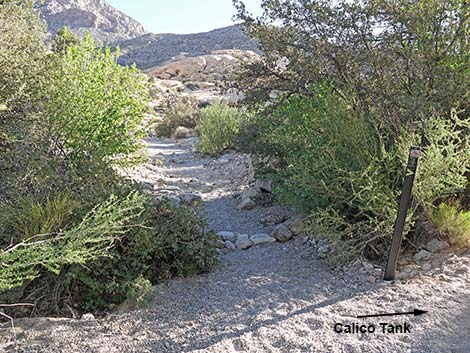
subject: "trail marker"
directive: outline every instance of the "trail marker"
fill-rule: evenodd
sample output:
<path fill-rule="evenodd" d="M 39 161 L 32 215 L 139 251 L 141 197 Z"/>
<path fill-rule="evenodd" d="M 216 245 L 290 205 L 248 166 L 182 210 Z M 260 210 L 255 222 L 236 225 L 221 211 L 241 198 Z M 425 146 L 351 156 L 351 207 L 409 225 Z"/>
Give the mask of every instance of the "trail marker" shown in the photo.
<path fill-rule="evenodd" d="M 384 280 L 390 281 L 395 279 L 396 275 L 396 267 L 402 240 L 402 237 L 406 219 L 407 211 L 410 201 L 412 188 L 414 181 L 418 164 L 418 161 L 420 153 L 420 147 L 412 147 L 411 146 L 403 184 L 399 207 L 394 229 L 391 247 L 385 272 Z"/>

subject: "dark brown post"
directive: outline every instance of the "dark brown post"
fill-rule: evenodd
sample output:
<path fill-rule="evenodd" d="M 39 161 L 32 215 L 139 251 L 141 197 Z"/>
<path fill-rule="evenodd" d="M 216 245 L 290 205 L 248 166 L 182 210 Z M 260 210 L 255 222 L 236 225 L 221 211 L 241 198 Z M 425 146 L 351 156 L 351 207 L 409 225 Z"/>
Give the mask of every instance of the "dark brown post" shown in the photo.
<path fill-rule="evenodd" d="M 394 280 L 396 276 L 396 268 L 402 240 L 402 237 L 406 219 L 407 211 L 410 201 L 412 188 L 416 173 L 420 151 L 420 147 L 411 147 L 408 162 L 404 179 L 398 212 L 395 224 L 391 247 L 385 273 L 384 279 L 388 281 Z"/>

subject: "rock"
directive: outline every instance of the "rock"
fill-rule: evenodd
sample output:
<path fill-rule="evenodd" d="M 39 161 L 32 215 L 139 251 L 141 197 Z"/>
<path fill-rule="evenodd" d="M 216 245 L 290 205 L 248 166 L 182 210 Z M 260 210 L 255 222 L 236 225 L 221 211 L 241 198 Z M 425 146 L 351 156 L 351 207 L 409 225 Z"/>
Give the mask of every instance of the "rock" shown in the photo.
<path fill-rule="evenodd" d="M 178 197 L 173 195 L 169 195 L 165 197 L 165 200 L 169 201 L 171 203 L 176 206 L 180 205 L 181 203 L 181 199 Z"/>
<path fill-rule="evenodd" d="M 374 267 L 371 263 L 367 262 L 363 262 L 362 265 L 364 266 L 362 266 L 365 271 L 370 271 L 374 269 Z"/>
<path fill-rule="evenodd" d="M 373 276 L 371 275 L 367 277 L 367 281 L 370 283 L 374 283 L 376 282 L 376 278 Z"/>
<path fill-rule="evenodd" d="M 272 193 L 272 181 L 268 179 L 263 179 L 256 181 L 255 186 L 260 190 L 264 192 Z"/>
<path fill-rule="evenodd" d="M 248 199 L 244 199 L 237 207 L 238 209 L 243 210 L 250 210 L 255 208 L 256 206 L 255 202 L 250 198 L 246 198 Z"/>
<path fill-rule="evenodd" d="M 301 235 L 305 233 L 305 223 L 302 219 L 298 218 L 296 218 L 294 219 L 287 222 L 289 222 L 288 227 L 291 232 L 296 236 Z"/>
<path fill-rule="evenodd" d="M 253 242 L 250 240 L 248 235 L 242 234 L 244 235 L 239 235 L 236 242 L 236 247 L 239 249 L 245 250 L 253 246 Z"/>
<path fill-rule="evenodd" d="M 225 242 L 219 239 L 220 240 L 216 240 L 214 243 L 214 247 L 218 249 L 222 249 L 225 248 Z"/>
<path fill-rule="evenodd" d="M 276 239 L 272 237 L 267 234 L 256 234 L 252 236 L 251 235 L 250 240 L 255 244 L 253 245 L 257 245 L 267 243 L 271 243 L 276 242 Z"/>
<path fill-rule="evenodd" d="M 218 232 L 217 235 L 220 239 L 224 241 L 228 241 L 235 242 L 237 238 L 237 236 L 235 233 L 227 231 L 220 231 L 222 232 Z"/>
<path fill-rule="evenodd" d="M 183 204 L 190 205 L 195 205 L 202 201 L 202 198 L 198 195 L 187 193 L 189 194 L 184 194 L 180 196 L 181 201 Z"/>
<path fill-rule="evenodd" d="M 89 313 L 85 314 L 81 316 L 81 320 L 95 320 L 95 316 L 93 314 Z"/>
<path fill-rule="evenodd" d="M 244 190 L 241 195 L 240 198 L 243 200 L 247 199 L 251 199 L 257 196 L 258 194 L 258 190 L 254 188 L 247 188 L 249 189 Z"/>
<path fill-rule="evenodd" d="M 272 236 L 276 239 L 281 242 L 284 242 L 290 240 L 293 236 L 293 234 L 288 228 L 285 224 L 281 224 L 277 226 L 276 226 L 273 232 Z"/>
<path fill-rule="evenodd" d="M 421 267 L 422 270 L 426 272 L 431 271 L 432 267 L 433 266 L 429 263 L 424 263 Z"/>
<path fill-rule="evenodd" d="M 447 248 L 447 244 L 437 239 L 433 239 L 426 244 L 425 249 L 432 253 L 440 251 L 446 248 Z"/>
<path fill-rule="evenodd" d="M 426 250 L 422 250 L 420 251 L 414 255 L 414 260 L 417 262 L 419 262 L 427 260 L 431 257 L 432 253 Z"/>
<path fill-rule="evenodd" d="M 327 245 L 323 245 L 319 247 L 318 248 L 317 250 L 319 254 L 325 254 L 329 252 L 329 247 Z"/>
<path fill-rule="evenodd" d="M 232 242 L 227 240 L 227 241 L 224 242 L 225 247 L 230 250 L 235 250 L 236 248 L 236 247 Z"/>
<path fill-rule="evenodd" d="M 193 137 L 196 135 L 195 130 L 193 129 L 182 126 L 180 126 L 176 128 L 172 135 L 173 138 L 178 139 L 183 139 Z"/>

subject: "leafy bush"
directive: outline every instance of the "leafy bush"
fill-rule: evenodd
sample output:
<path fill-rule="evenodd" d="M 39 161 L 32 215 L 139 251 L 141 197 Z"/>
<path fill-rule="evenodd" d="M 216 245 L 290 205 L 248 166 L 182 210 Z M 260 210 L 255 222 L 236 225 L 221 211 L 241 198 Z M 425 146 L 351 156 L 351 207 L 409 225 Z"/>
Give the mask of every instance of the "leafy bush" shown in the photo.
<path fill-rule="evenodd" d="M 163 107 L 161 107 L 162 111 L 162 119 L 156 124 L 156 132 L 158 136 L 167 137 L 171 137 L 175 134 L 177 127 L 184 127 L 190 129 L 195 129 L 199 116 L 199 112 L 197 108 L 197 101 L 194 99 L 175 94 L 176 95 L 168 95 Z"/>
<path fill-rule="evenodd" d="M 10 236 L 13 241 L 21 241 L 40 234 L 51 234 L 59 232 L 68 224 L 78 205 L 78 203 L 71 197 L 70 193 L 65 192 L 52 197 L 48 196 L 44 203 L 37 202 L 32 195 L 22 196 L 17 199 L 14 204 L 9 204 L 3 205 L 0 209 L 0 228 L 6 228 Z M 4 229 L 3 234 L 7 233 Z"/>
<path fill-rule="evenodd" d="M 431 214 L 431 220 L 436 229 L 445 234 L 450 236 L 459 246 L 466 247 L 470 247 L 470 211 L 459 210 L 459 208 L 455 205 L 450 205 L 442 202 L 437 208 L 435 208 Z"/>
<path fill-rule="evenodd" d="M 328 260 L 336 263 L 350 260 L 364 254 L 373 257 L 381 257 L 386 251 L 395 220 L 404 169 L 410 145 L 422 145 L 423 149 L 413 194 L 414 203 L 409 215 L 407 233 L 413 229 L 413 224 L 419 219 L 424 220 L 428 211 L 435 201 L 450 192 L 467 187 L 470 168 L 470 140 L 467 132 L 468 124 L 454 113 L 449 118 L 431 117 L 424 126 L 412 132 L 403 131 L 400 138 L 386 140 L 373 124 L 374 118 L 353 110 L 340 99 L 329 84 L 321 84 L 311 88 L 310 96 L 292 95 L 281 100 L 276 107 L 264 110 L 241 131 L 257 131 L 252 135 L 242 136 L 243 139 L 255 139 L 243 145 L 251 145 L 254 153 L 258 172 L 268 176 L 275 181 L 274 192 L 278 199 L 310 212 L 310 232 L 320 237 L 325 237 L 332 241 L 337 253 Z"/>
<path fill-rule="evenodd" d="M 144 212 L 141 217 L 142 227 L 131 229 L 110 251 L 108 257 L 86 267 L 75 267 L 67 274 L 64 287 L 74 295 L 74 302 L 81 303 L 82 310 L 106 310 L 110 304 L 118 304 L 130 297 L 145 295 L 145 283 L 155 283 L 159 280 L 179 276 L 186 276 L 206 271 L 215 263 L 216 259 L 214 248 L 211 241 L 211 234 L 204 234 L 205 220 L 199 216 L 196 211 L 184 206 L 174 207 L 169 204 L 157 204 L 147 198 Z"/>
<path fill-rule="evenodd" d="M 129 68 L 118 65 L 116 61 L 117 54 L 111 52 L 110 48 L 97 49 L 91 36 L 87 35 L 79 44 L 69 46 L 64 55 L 54 56 L 49 68 L 51 79 L 45 102 L 45 108 L 48 114 L 51 135 L 60 141 L 56 146 L 58 153 L 66 153 L 71 160 L 94 159 L 123 164 L 140 160 L 136 154 L 142 147 L 141 138 L 145 136 L 145 128 L 143 124 L 143 116 L 146 111 L 149 98 L 149 88 L 147 80 L 135 67 Z"/>
<path fill-rule="evenodd" d="M 226 149 L 234 146 L 236 142 L 240 128 L 242 116 L 242 113 L 236 108 L 230 107 L 226 104 L 221 102 L 216 102 L 212 105 L 201 110 L 201 117 L 197 125 L 197 130 L 200 136 L 200 139 L 198 147 L 200 152 L 204 154 L 210 154 L 214 155 L 219 154 Z"/>
<path fill-rule="evenodd" d="M 67 265 L 78 264 L 84 264 L 101 256 L 106 256 L 116 239 L 126 233 L 128 227 L 134 227 L 143 207 L 142 199 L 136 192 L 122 200 L 118 200 L 114 197 L 94 208 L 78 225 L 60 233 L 52 234 L 38 234 L 6 248 L 0 252 L 0 293 L 20 285 L 27 280 L 31 280 L 39 276 L 43 270 L 59 275 Z"/>

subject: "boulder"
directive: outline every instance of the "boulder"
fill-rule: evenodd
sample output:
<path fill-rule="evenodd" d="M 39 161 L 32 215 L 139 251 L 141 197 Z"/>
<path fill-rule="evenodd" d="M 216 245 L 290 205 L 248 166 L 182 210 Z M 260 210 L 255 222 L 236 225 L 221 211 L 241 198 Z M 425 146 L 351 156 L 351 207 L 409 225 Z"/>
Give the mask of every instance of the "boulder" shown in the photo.
<path fill-rule="evenodd" d="M 279 224 L 281 225 L 276 226 L 272 234 L 272 236 L 276 239 L 281 242 L 284 242 L 290 240 L 293 236 L 293 234 L 285 224 Z"/>
<path fill-rule="evenodd" d="M 250 237 L 250 240 L 254 243 L 252 244 L 257 245 L 267 243 L 271 243 L 276 242 L 276 239 L 272 237 L 267 234 L 255 234 Z"/>
<path fill-rule="evenodd" d="M 238 209 L 243 210 L 251 210 L 255 208 L 256 206 L 255 202 L 250 198 L 249 198 L 242 200 L 242 201 L 237 207 Z"/>

